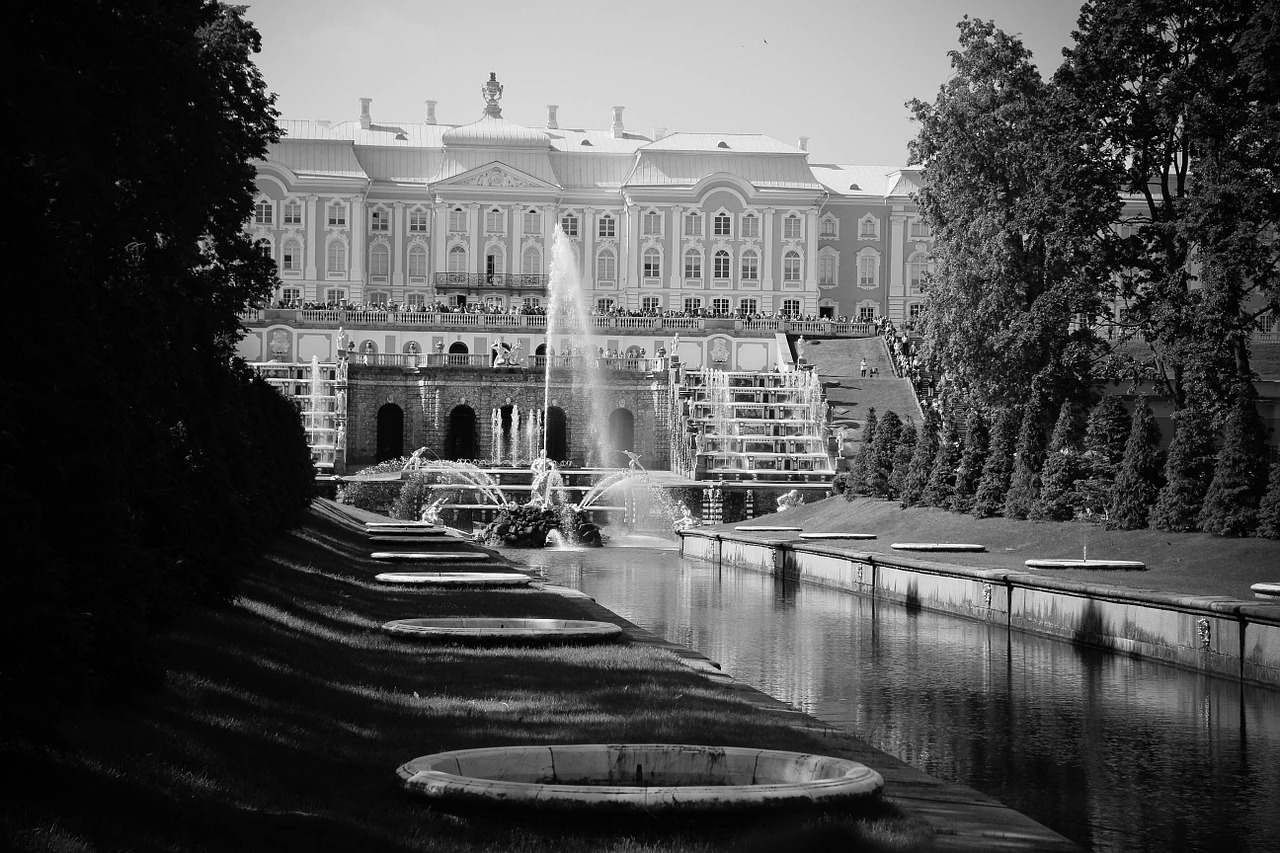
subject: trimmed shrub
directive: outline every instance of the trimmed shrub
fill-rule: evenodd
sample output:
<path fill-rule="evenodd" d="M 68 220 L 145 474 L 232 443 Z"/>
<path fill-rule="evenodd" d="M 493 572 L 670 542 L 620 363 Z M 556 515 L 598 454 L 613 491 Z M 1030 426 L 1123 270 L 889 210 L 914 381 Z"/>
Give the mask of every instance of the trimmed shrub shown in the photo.
<path fill-rule="evenodd" d="M 894 454 L 892 471 L 888 483 L 888 497 L 893 500 L 899 497 L 908 474 L 918 439 L 918 429 L 913 420 L 909 417 L 901 429 L 898 443 Z"/>
<path fill-rule="evenodd" d="M 1208 409 L 1200 406 L 1193 406 L 1175 412 L 1175 431 L 1165 467 L 1165 482 L 1148 519 L 1153 529 L 1180 532 L 1198 529 L 1198 517 L 1213 476 L 1216 451 L 1214 434 Z"/>
<path fill-rule="evenodd" d="M 1266 491 L 1267 465 L 1266 447 L 1262 424 L 1251 392 L 1240 392 L 1228 414 L 1223 436 L 1223 443 L 1215 462 L 1214 474 L 1199 517 L 1200 529 L 1218 536 L 1248 536 L 1258 524 L 1258 512 L 1261 500 Z"/>
<path fill-rule="evenodd" d="M 1063 402 L 1050 440 L 1049 451 L 1041 472 L 1041 486 L 1039 494 L 1029 513 L 1030 518 L 1040 520 L 1066 521 L 1075 517 L 1075 486 L 1085 469 L 1081 446 L 1083 435 L 1082 413 L 1078 405 L 1071 401 Z"/>
<path fill-rule="evenodd" d="M 1040 485 L 1040 473 L 1045 457 L 1045 414 L 1044 405 L 1038 394 L 1034 394 L 1024 408 L 1014 458 L 1013 471 L 1004 506 L 1004 516 L 1014 519 L 1026 519 L 1038 496 Z"/>
<path fill-rule="evenodd" d="M 1270 539 L 1280 539 L 1280 459 L 1271 464 L 1267 492 L 1260 504 L 1258 516 L 1259 522 L 1256 532 L 1257 536 Z"/>
<path fill-rule="evenodd" d="M 954 417 L 946 417 L 939 440 L 939 444 L 921 500 L 922 505 L 943 508 L 948 508 L 953 498 L 957 471 L 962 455 L 962 449 Z"/>
<path fill-rule="evenodd" d="M 879 497 L 889 497 L 889 484 L 893 469 L 894 456 L 900 439 L 902 424 L 897 414 L 890 409 L 878 424 L 875 438 L 869 458 L 866 475 L 867 494 Z"/>
<path fill-rule="evenodd" d="M 1011 481 L 1016 443 L 1021 414 L 1016 407 L 1002 409 L 996 416 L 985 462 L 973 501 L 972 514 L 979 518 L 990 517 L 1002 512 Z"/>
<path fill-rule="evenodd" d="M 1140 529 L 1146 527 L 1151 508 L 1157 498 L 1161 484 L 1160 429 L 1145 398 L 1140 397 L 1132 418 L 1130 433 L 1121 467 L 1115 480 L 1115 497 L 1110 509 L 1107 527 L 1111 529 Z"/>
<path fill-rule="evenodd" d="M 940 444 L 939 428 L 941 419 L 938 411 L 931 406 L 925 410 L 923 423 L 901 491 L 901 505 L 905 508 L 921 503 Z"/>
<path fill-rule="evenodd" d="M 867 477 L 873 445 L 877 429 L 877 420 L 876 411 L 873 406 L 868 412 L 864 425 L 862 442 L 850 467 L 846 497 L 850 498 L 867 493 Z"/>

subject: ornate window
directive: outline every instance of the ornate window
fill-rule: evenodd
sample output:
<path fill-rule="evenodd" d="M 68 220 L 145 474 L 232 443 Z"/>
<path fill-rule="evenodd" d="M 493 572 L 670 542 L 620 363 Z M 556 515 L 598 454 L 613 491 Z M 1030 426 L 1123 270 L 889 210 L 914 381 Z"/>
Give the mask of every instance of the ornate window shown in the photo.
<path fill-rule="evenodd" d="M 573 213 L 566 213 L 561 218 L 560 222 L 561 228 L 566 236 L 571 237 L 575 237 L 579 236 L 579 219 L 577 215 Z"/>
<path fill-rule="evenodd" d="M 721 297 L 713 298 L 711 303 L 712 309 L 716 314 L 727 315 L 730 311 L 731 303 L 728 298 Z"/>
<path fill-rule="evenodd" d="M 838 255 L 835 250 L 830 247 L 824 247 L 818 254 L 818 280 L 820 286 L 832 287 L 838 283 Z"/>
<path fill-rule="evenodd" d="M 302 295 L 302 289 L 298 287 L 285 287 L 280 289 L 280 300 L 283 306 L 289 306 L 301 301 Z"/>
<path fill-rule="evenodd" d="M 801 300 L 792 298 L 783 300 L 782 304 L 781 313 L 790 316 L 798 316 L 801 314 L 802 306 Z"/>
<path fill-rule="evenodd" d="M 408 254 L 408 274 L 411 281 L 418 279 L 425 279 L 427 272 L 427 264 L 428 256 L 425 247 L 419 244 L 416 244 L 410 247 Z"/>
<path fill-rule="evenodd" d="M 416 307 L 422 307 L 426 305 L 427 294 L 423 291 L 407 291 L 405 300 L 408 305 Z"/>
<path fill-rule="evenodd" d="M 386 305 L 390 300 L 390 292 L 383 290 L 368 290 L 365 295 L 365 302 L 371 305 Z"/>
<path fill-rule="evenodd" d="M 597 254 L 596 263 L 596 280 L 611 282 L 616 280 L 617 276 L 617 262 L 615 252 L 611 249 L 603 249 Z"/>
<path fill-rule="evenodd" d="M 383 243 L 376 243 L 371 247 L 369 261 L 369 272 L 372 281 L 386 281 L 389 275 L 389 268 L 390 252 L 388 246 Z"/>
<path fill-rule="evenodd" d="M 760 222 L 759 218 L 756 214 L 748 212 L 743 215 L 742 220 L 741 237 L 745 239 L 750 238 L 759 238 L 760 234 Z"/>
<path fill-rule="evenodd" d="M 604 213 L 597 219 L 597 236 L 600 238 L 616 238 L 616 220 L 610 213 Z"/>
<path fill-rule="evenodd" d="M 914 296 L 923 294 L 926 281 L 926 276 L 930 268 L 929 257 L 923 253 L 914 253 L 908 260 L 907 266 L 908 276 L 908 295 Z"/>
<path fill-rule="evenodd" d="M 741 262 L 741 279 L 744 281 L 757 281 L 759 278 L 759 255 L 753 250 L 748 250 L 742 253 Z"/>
<path fill-rule="evenodd" d="M 386 232 L 390 231 L 390 211 L 384 208 L 379 207 L 370 211 L 370 230 L 374 232 Z"/>
<path fill-rule="evenodd" d="M 663 218 L 661 212 L 654 210 L 645 211 L 643 218 L 643 234 L 647 236 L 660 236 L 663 232 Z"/>
<path fill-rule="evenodd" d="M 614 307 L 615 303 L 614 299 L 606 297 L 602 297 L 596 299 L 596 310 L 603 312 L 608 312 Z"/>
<path fill-rule="evenodd" d="M 783 219 L 783 231 L 782 238 L 788 240 L 797 240 L 802 238 L 802 223 L 800 217 L 795 214 L 790 214 Z"/>
<path fill-rule="evenodd" d="M 684 256 L 684 279 L 701 279 L 702 275 L 702 254 L 696 250 L 691 249 L 686 252 Z"/>
<path fill-rule="evenodd" d="M 858 287 L 869 289 L 879 287 L 879 273 L 880 257 L 879 253 L 871 249 L 864 249 L 858 255 Z"/>
<path fill-rule="evenodd" d="M 782 276 L 784 282 L 798 282 L 802 280 L 802 259 L 798 252 L 791 250 L 784 255 L 783 260 Z"/>
<path fill-rule="evenodd" d="M 684 229 L 683 234 L 687 237 L 702 237 L 702 215 L 697 212 L 689 212 L 684 217 Z"/>
<path fill-rule="evenodd" d="M 720 280 L 731 279 L 731 260 L 728 251 L 722 249 L 715 252 L 713 258 L 713 278 Z"/>
<path fill-rule="evenodd" d="M 745 314 L 754 314 L 758 312 L 758 300 L 754 298 L 743 298 L 739 300 L 739 311 Z"/>
<path fill-rule="evenodd" d="M 326 288 L 324 291 L 324 298 L 326 303 L 332 303 L 339 304 L 345 302 L 347 298 L 347 292 L 346 288 Z"/>
<path fill-rule="evenodd" d="M 535 246 L 527 246 L 523 251 L 521 257 L 521 271 L 525 274 L 540 274 L 542 270 L 542 254 L 539 248 Z"/>
<path fill-rule="evenodd" d="M 326 273 L 331 276 L 340 274 L 345 275 L 347 268 L 347 245 L 340 239 L 332 239 L 326 247 Z"/>
<path fill-rule="evenodd" d="M 727 213 L 720 212 L 716 214 L 713 220 L 713 236 L 727 238 L 732 236 L 732 217 Z"/>
<path fill-rule="evenodd" d="M 498 208 L 491 208 L 486 212 L 485 223 L 485 233 L 505 233 L 505 216 L 503 211 Z"/>
<path fill-rule="evenodd" d="M 468 229 L 468 214 L 466 208 L 460 206 L 456 206 L 449 211 L 448 231 L 453 232 L 460 232 L 465 233 Z"/>
<path fill-rule="evenodd" d="M 426 233 L 429 229 L 429 214 L 425 209 L 419 208 L 415 208 L 409 212 L 408 219 L 408 230 L 412 233 Z"/>
<path fill-rule="evenodd" d="M 860 305 L 858 309 L 858 321 L 864 323 L 874 322 L 877 308 L 873 305 Z"/>
<path fill-rule="evenodd" d="M 253 221 L 255 225 L 265 226 L 269 226 L 273 224 L 273 204 L 270 199 L 260 198 L 255 203 Z"/>
<path fill-rule="evenodd" d="M 869 213 L 859 220 L 859 229 L 858 236 L 860 240 L 879 240 L 879 219 Z"/>
<path fill-rule="evenodd" d="M 642 257 L 642 274 L 644 278 L 660 278 L 662 274 L 662 261 L 661 254 L 656 248 L 650 247 L 645 250 Z"/>
<path fill-rule="evenodd" d="M 302 225 L 302 205 L 299 201 L 291 200 L 285 203 L 283 211 L 283 224 L 287 226 L 292 225 Z"/>
<path fill-rule="evenodd" d="M 326 218 L 328 227 L 346 227 L 347 223 L 347 207 L 346 203 L 339 200 L 330 201 L 326 206 Z"/>
<path fill-rule="evenodd" d="M 838 228 L 837 221 L 834 216 L 826 215 L 820 220 L 820 230 L 819 234 L 820 238 L 834 239 L 838 237 Z"/>
<path fill-rule="evenodd" d="M 467 272 L 467 249 L 459 244 L 451 247 L 448 253 L 447 268 L 448 272 L 456 274 Z"/>
<path fill-rule="evenodd" d="M 909 221 L 909 237 L 912 239 L 927 239 L 931 237 L 931 231 L 928 225 L 922 219 L 916 218 Z"/>
<path fill-rule="evenodd" d="M 538 235 L 542 233 L 542 213 L 536 209 L 531 208 L 524 211 L 522 215 L 522 233 L 526 235 Z"/>
<path fill-rule="evenodd" d="M 702 306 L 702 297 L 690 296 L 684 298 L 684 310 L 691 313 L 699 311 Z"/>
<path fill-rule="evenodd" d="M 645 311 L 660 311 L 662 304 L 661 297 L 655 296 L 645 296 L 641 298 L 641 309 Z"/>
<path fill-rule="evenodd" d="M 296 239 L 290 238 L 285 240 L 282 247 L 281 262 L 281 269 L 285 272 L 298 272 L 301 268 L 301 243 Z"/>

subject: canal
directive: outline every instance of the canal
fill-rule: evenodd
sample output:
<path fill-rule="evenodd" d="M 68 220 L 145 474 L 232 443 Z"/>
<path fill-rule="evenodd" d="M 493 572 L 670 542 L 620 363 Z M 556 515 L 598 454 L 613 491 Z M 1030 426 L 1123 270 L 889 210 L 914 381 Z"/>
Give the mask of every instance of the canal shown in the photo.
<path fill-rule="evenodd" d="M 1280 851 L 1280 691 L 1260 688 L 939 614 L 699 561 L 683 560 L 669 543 L 647 539 L 630 541 L 646 546 L 532 553 L 524 561 L 555 582 L 581 590 L 628 620 L 719 662 L 727 673 L 931 774 L 978 789 L 1095 852 Z"/>

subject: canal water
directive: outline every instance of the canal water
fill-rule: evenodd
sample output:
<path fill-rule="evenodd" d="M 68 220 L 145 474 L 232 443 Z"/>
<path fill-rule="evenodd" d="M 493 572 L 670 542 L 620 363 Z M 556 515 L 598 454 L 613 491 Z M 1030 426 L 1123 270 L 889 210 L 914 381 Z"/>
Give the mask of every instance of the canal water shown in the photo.
<path fill-rule="evenodd" d="M 632 547 L 532 553 L 524 560 L 554 582 L 580 589 L 614 612 L 647 629 L 718 661 L 726 672 L 935 776 L 976 788 L 1094 851 L 1207 851 L 1280 851 L 1280 693 L 1144 661 L 814 586 L 785 582 L 754 572 L 681 559 L 672 546 L 657 539 L 635 539 Z"/>

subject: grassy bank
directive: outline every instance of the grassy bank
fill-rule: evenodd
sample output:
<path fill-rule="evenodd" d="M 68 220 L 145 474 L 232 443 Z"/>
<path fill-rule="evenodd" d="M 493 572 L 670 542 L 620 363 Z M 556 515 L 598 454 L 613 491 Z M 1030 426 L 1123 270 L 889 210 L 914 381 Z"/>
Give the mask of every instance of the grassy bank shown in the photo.
<path fill-rule="evenodd" d="M 532 826 L 500 823 L 494 815 L 452 818 L 400 790 L 394 768 L 409 758 L 436 751 L 494 745 L 581 742 L 682 742 L 765 747 L 840 754 L 838 739 L 820 738 L 751 705 L 682 665 L 672 653 L 650 645 L 526 649 L 420 645 L 382 633 L 383 621 L 410 616 L 529 616 L 582 618 L 575 600 L 539 591 L 436 592 L 379 587 L 361 542 L 336 521 L 313 511 L 305 526 L 284 537 L 251 571 L 233 607 L 189 613 L 166 638 L 170 662 L 161 688 L 56 726 L 50 744 L 6 740 L 1 755 L 10 784 L 0 828 L 15 849 L 78 851 L 268 850 L 581 851 L 823 849 L 928 850 L 928 831 L 884 803 L 867 812 L 804 819 L 779 816 L 749 827 L 688 829 L 638 825 L 622 833 L 566 823 Z"/>

